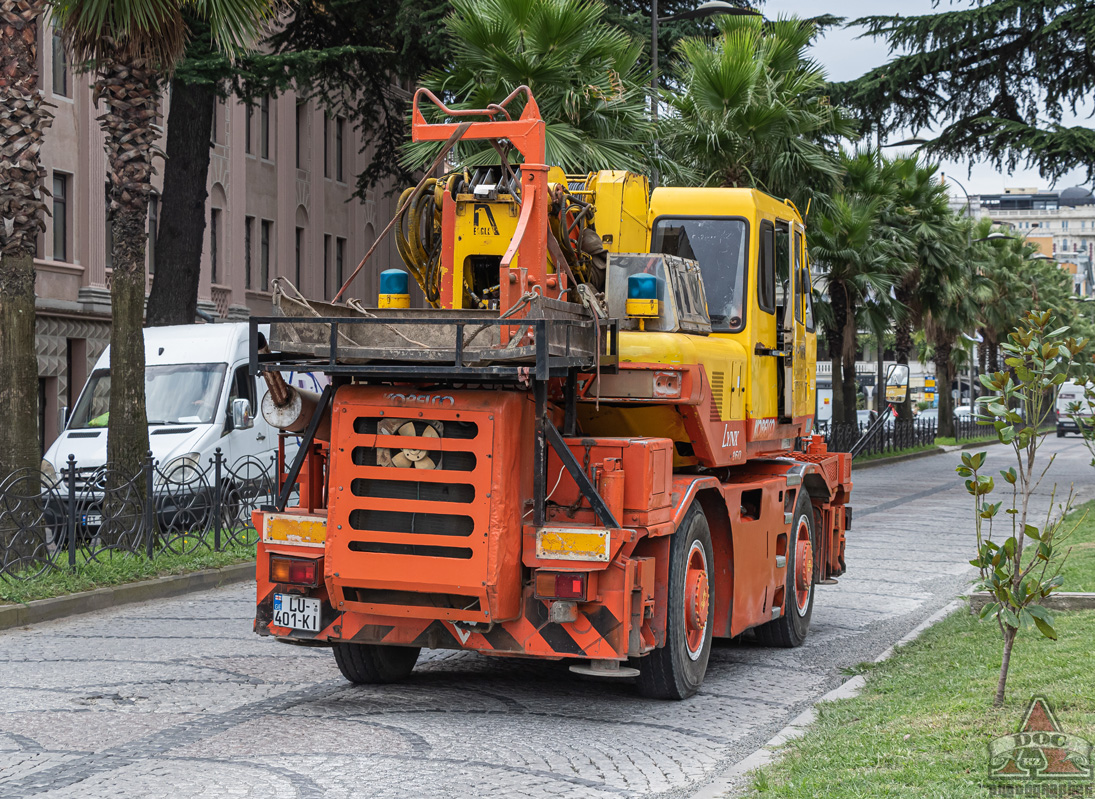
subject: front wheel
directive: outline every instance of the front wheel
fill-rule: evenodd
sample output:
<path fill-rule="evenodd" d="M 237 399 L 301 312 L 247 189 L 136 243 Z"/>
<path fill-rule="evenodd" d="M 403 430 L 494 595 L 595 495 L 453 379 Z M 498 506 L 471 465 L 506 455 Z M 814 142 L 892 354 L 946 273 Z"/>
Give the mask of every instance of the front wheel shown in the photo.
<path fill-rule="evenodd" d="M 333 647 L 334 656 L 340 672 L 349 681 L 356 684 L 384 684 L 402 681 L 412 672 L 420 653 L 420 648 L 412 647 L 346 643 L 336 643 Z"/>
<path fill-rule="evenodd" d="M 780 617 L 756 628 L 756 635 L 759 642 L 765 645 L 791 648 L 801 646 L 805 641 L 809 627 L 814 599 L 814 581 L 816 569 L 814 553 L 816 541 L 814 511 L 807 492 L 800 490 L 797 497 L 786 561 L 786 577 L 783 608 Z"/>
<path fill-rule="evenodd" d="M 706 670 L 712 645 L 713 606 L 711 599 L 711 575 L 713 571 L 713 552 L 709 525 L 698 503 L 694 503 L 681 527 L 673 534 L 670 549 L 669 578 L 669 600 L 665 644 L 637 662 L 640 669 L 638 680 L 639 692 L 645 697 L 680 700 L 694 695 L 702 683 Z"/>

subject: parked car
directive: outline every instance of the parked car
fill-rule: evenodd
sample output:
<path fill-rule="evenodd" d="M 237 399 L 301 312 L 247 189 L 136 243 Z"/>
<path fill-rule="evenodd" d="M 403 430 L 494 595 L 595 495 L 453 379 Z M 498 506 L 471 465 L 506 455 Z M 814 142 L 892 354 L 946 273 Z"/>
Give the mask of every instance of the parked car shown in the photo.
<path fill-rule="evenodd" d="M 219 447 L 225 470 L 245 463 L 239 474 L 225 475 L 226 485 L 220 496 L 226 502 L 222 517 L 229 524 L 242 518 L 257 492 L 269 492 L 279 432 L 255 412 L 266 385 L 262 379 L 248 375 L 249 330 L 246 323 L 155 327 L 144 330 L 146 360 L 145 385 L 150 448 L 158 466 L 153 477 L 160 528 L 183 529 L 200 526 L 212 508 L 210 463 Z M 81 537 L 93 537 L 102 523 L 102 499 L 106 481 L 107 435 L 111 381 L 109 346 L 98 360 L 60 436 L 48 449 L 41 464 L 44 485 L 61 504 L 54 527 L 64 530 L 69 479 L 65 471 L 71 454 L 75 460 L 74 486 L 78 505 L 77 524 Z M 311 375 L 285 377 L 310 389 L 319 387 Z"/>
<path fill-rule="evenodd" d="M 1056 427 L 1057 437 L 1063 437 L 1068 433 L 1081 434 L 1082 430 L 1077 418 L 1084 422 L 1085 428 L 1095 414 L 1095 410 L 1086 398 L 1085 386 L 1072 381 L 1068 381 L 1060 386 L 1055 403 Z"/>

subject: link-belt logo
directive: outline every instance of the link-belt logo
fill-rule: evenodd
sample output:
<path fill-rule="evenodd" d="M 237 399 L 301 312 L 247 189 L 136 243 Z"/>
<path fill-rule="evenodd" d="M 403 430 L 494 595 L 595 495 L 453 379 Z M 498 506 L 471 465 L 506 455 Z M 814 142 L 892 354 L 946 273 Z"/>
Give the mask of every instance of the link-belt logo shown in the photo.
<path fill-rule="evenodd" d="M 1067 780 L 1070 784 L 1091 782 L 1093 778 L 1091 742 L 1081 737 L 1064 733 L 1046 699 L 1041 696 L 1034 696 L 1016 734 L 1008 735 L 993 740 L 988 744 L 989 754 L 988 778 L 998 784 L 1021 780 L 1032 781 Z"/>
<path fill-rule="evenodd" d="M 473 233 L 476 235 L 488 235 L 499 236 L 499 231 L 491 208 L 488 204 L 482 203 L 476 203 L 473 207 Z"/>

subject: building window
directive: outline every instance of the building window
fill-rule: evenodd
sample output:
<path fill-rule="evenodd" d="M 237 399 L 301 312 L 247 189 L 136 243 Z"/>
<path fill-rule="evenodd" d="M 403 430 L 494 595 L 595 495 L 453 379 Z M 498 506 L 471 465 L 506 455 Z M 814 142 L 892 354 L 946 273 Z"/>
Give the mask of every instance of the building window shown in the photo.
<path fill-rule="evenodd" d="M 69 97 L 69 71 L 62 37 L 59 31 L 54 30 L 52 40 L 52 68 L 53 72 L 52 85 L 53 94 L 57 96 Z"/>
<path fill-rule="evenodd" d="M 53 259 L 57 261 L 68 261 L 68 212 L 69 176 L 55 171 L 53 183 Z"/>
<path fill-rule="evenodd" d="M 296 135 L 295 150 L 296 167 L 299 169 L 304 169 L 303 143 L 305 134 L 306 114 L 306 104 L 302 102 L 298 102 L 296 106 L 296 118 L 295 131 Z"/>
<path fill-rule="evenodd" d="M 1068 220 L 1062 220 L 1061 224 L 1062 230 L 1066 230 L 1069 228 L 1069 224 Z"/>
<path fill-rule="evenodd" d="M 260 132 L 261 154 L 262 158 L 266 159 L 270 159 L 270 97 L 267 95 L 261 99 L 260 116 Z"/>
<path fill-rule="evenodd" d="M 245 249 L 244 253 L 245 259 L 244 263 L 245 275 L 245 287 L 248 289 L 253 289 L 252 252 L 254 217 L 249 216 L 245 218 Z"/>
<path fill-rule="evenodd" d="M 344 176 L 343 163 L 344 159 L 343 148 L 345 121 L 342 117 L 336 118 L 335 131 L 335 176 L 337 181 L 344 181 Z"/>
<path fill-rule="evenodd" d="M 260 246 L 260 289 L 267 292 L 269 285 L 270 263 L 270 251 L 273 222 L 264 219 L 261 223 Z"/>
<path fill-rule="evenodd" d="M 219 256 L 219 241 L 220 235 L 222 210 L 214 208 L 210 212 L 210 254 L 211 276 L 211 283 L 216 284 L 220 283 L 221 274 Z"/>
<path fill-rule="evenodd" d="M 304 228 L 297 227 L 295 231 L 295 284 L 298 289 L 301 289 L 302 281 L 302 263 L 304 244 Z"/>
<path fill-rule="evenodd" d="M 158 195 L 149 195 L 148 218 L 147 255 L 148 271 L 149 275 L 155 275 L 156 259 L 156 240 L 158 232 Z"/>
<path fill-rule="evenodd" d="M 323 247 L 323 295 L 325 300 L 329 300 L 332 295 L 330 288 L 330 264 L 331 236 L 325 233 Z"/>
<path fill-rule="evenodd" d="M 336 292 L 342 288 L 344 280 L 344 266 L 345 238 L 336 237 L 335 258 L 335 264 Z"/>
<path fill-rule="evenodd" d="M 253 153 L 253 127 L 254 105 L 248 101 L 246 108 L 245 137 L 245 152 L 249 154 Z"/>
<path fill-rule="evenodd" d="M 323 121 L 323 169 L 324 177 L 330 178 L 329 128 L 330 126 L 330 120 L 328 115 L 324 112 Z"/>

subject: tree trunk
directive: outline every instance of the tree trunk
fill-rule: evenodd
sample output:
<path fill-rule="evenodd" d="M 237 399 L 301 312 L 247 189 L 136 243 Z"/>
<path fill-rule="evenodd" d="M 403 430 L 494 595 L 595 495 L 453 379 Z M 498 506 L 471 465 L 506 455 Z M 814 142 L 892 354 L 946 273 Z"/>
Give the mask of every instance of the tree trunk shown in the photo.
<path fill-rule="evenodd" d="M 1005 698 L 1006 685 L 1010 663 L 1010 659 L 1014 643 L 1018 632 L 1017 628 L 1004 626 L 1004 644 L 1002 662 L 996 691 L 993 703 L 995 707 L 1001 707 Z"/>
<path fill-rule="evenodd" d="M 832 330 L 827 330 L 827 339 L 832 366 L 832 381 L 833 407 L 831 423 L 836 424 L 846 422 L 846 416 L 843 392 L 843 374 L 842 361 L 844 326 L 844 319 L 847 309 L 844 287 L 842 283 L 836 282 L 829 285 L 830 304 L 833 312 Z"/>
<path fill-rule="evenodd" d="M 843 337 L 843 395 L 845 415 L 845 421 L 850 424 L 857 424 L 857 397 L 858 391 L 856 375 L 857 327 L 856 323 L 855 304 L 850 294 L 846 293 L 847 305 Z"/>
<path fill-rule="evenodd" d="M 952 347 L 952 341 L 936 342 L 934 363 L 936 367 L 937 383 L 937 395 L 939 399 L 938 423 L 939 437 L 955 437 L 955 427 L 953 419 L 953 400 L 951 394 L 951 385 L 953 381 L 953 367 L 951 363 Z"/>
<path fill-rule="evenodd" d="M 212 87 L 189 84 L 174 78 L 172 82 L 163 188 L 159 217 L 159 231 L 148 231 L 155 236 L 156 248 L 155 272 L 147 306 L 147 325 L 152 326 L 190 324 L 195 321 L 200 275 L 200 265 L 206 226 L 207 179 L 211 150 L 210 140 L 216 100 Z"/>
<path fill-rule="evenodd" d="M 39 0 L 0 0 L 0 376 L 0 408 L 4 409 L 0 429 L 0 481 L 19 469 L 37 470 L 40 458 L 38 428 L 38 370 L 35 342 L 35 269 L 33 261 L 37 237 L 44 228 L 45 204 L 41 186 L 45 173 L 39 158 L 44 132 L 52 122 L 39 91 L 38 55 L 39 21 L 48 4 Z"/>
<path fill-rule="evenodd" d="M 895 321 L 894 325 L 895 337 L 895 359 L 898 364 L 909 364 L 909 357 L 913 347 L 912 327 L 911 320 L 906 316 Z M 898 415 L 899 419 L 910 421 L 913 419 L 912 402 L 906 402 L 898 406 Z M 900 285 L 895 291 L 895 298 L 907 308 L 910 306 L 909 299 L 910 292 Z"/>
<path fill-rule="evenodd" d="M 35 343 L 35 270 L 32 250 L 16 254 L 6 253 L 0 266 L 0 375 L 0 404 L 5 418 L 0 427 L 0 482 L 17 470 L 36 470 L 40 460 L 38 424 L 38 368 Z"/>
<path fill-rule="evenodd" d="M 988 357 L 988 369 L 993 372 L 1000 371 L 1000 366 L 998 354 L 998 342 L 993 339 L 987 342 Z"/>
<path fill-rule="evenodd" d="M 157 123 L 159 118 L 157 73 L 146 60 L 119 61 L 107 55 L 102 60 L 95 91 L 104 98 L 107 110 L 99 119 L 106 138 L 113 247 L 113 266 L 111 286 L 112 317 L 110 365 L 111 377 L 107 455 L 109 466 L 104 517 L 110 517 L 127 498 L 144 495 L 144 480 L 137 480 L 130 491 L 125 485 L 139 474 L 149 445 L 145 400 L 145 367 L 143 327 L 147 206 L 153 170 L 151 161 L 157 136 Z M 109 39 L 104 42 L 104 50 L 111 46 Z"/>

